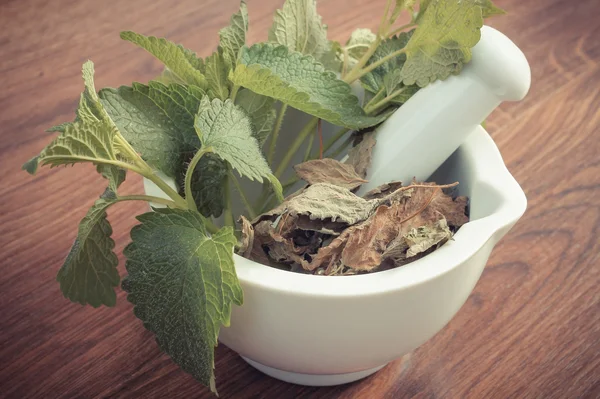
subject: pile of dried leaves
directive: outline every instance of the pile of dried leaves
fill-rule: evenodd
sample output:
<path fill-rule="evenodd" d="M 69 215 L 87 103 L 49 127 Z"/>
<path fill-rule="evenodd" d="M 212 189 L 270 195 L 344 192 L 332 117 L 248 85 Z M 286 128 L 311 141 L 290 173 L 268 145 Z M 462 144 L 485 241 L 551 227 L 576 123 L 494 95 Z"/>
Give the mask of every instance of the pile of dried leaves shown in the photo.
<path fill-rule="evenodd" d="M 467 197 L 454 198 L 444 192 L 458 183 L 441 186 L 434 183 L 421 183 L 414 181 L 405 187 L 399 182 L 384 184 L 361 197 L 353 193 L 365 182 L 366 169 L 365 162 L 350 162 L 346 164 L 332 159 L 319 159 L 300 164 L 295 167 L 297 175 L 308 183 L 305 188 L 289 196 L 282 204 L 250 221 L 242 217 L 242 241 L 239 253 L 246 258 L 268 265 L 279 267 L 284 266 L 292 271 L 315 274 L 334 275 L 346 275 L 379 271 L 406 264 L 431 252 L 450 239 L 455 231 L 469 220 L 466 214 Z M 370 156 L 357 156 L 362 161 Z M 355 150 L 371 146 L 355 146 Z"/>

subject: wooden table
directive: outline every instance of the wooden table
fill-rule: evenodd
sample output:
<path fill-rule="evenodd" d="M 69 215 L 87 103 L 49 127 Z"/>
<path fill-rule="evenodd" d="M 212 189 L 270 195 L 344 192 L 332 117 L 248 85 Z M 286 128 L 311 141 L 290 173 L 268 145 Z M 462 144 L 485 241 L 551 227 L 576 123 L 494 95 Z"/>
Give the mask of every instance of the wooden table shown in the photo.
<path fill-rule="evenodd" d="M 531 64 L 534 80 L 528 97 L 521 103 L 505 104 L 490 117 L 488 127 L 501 150 L 509 168 L 528 194 L 529 208 L 524 217 L 495 250 L 478 284 L 462 310 L 441 332 L 406 358 L 359 382 L 338 387 L 314 388 L 286 384 L 259 373 L 222 345 L 217 351 L 216 372 L 222 398 L 309 398 L 500 397 L 600 397 L 600 93 L 600 3 L 596 0 L 496 1 L 512 14 L 489 22 L 507 34 L 523 49 Z M 146 398 L 194 397 L 213 398 L 209 392 L 171 362 L 133 314 L 120 288 L 116 308 L 94 309 L 73 304 L 62 298 L 55 276 L 74 239 L 78 222 L 98 194 L 100 180 L 87 166 L 42 171 L 33 179 L 20 170 L 20 165 L 49 142 L 48 127 L 71 119 L 81 90 L 80 67 L 89 58 L 96 62 L 96 87 L 114 86 L 152 79 L 162 68 L 150 56 L 119 39 L 121 29 L 167 37 L 207 56 L 215 48 L 217 31 L 237 8 L 236 0 L 139 1 L 5 0 L 0 2 L 0 256 L 0 397 L 23 398 L 127 397 Z M 319 7 L 332 37 L 343 41 L 356 26 L 376 28 L 384 0 L 322 0 Z M 144 203 L 126 203 L 109 212 L 119 255 L 127 241 L 134 214 L 144 211 Z M 251 41 L 264 40 L 271 16 L 281 0 L 250 1 Z M 130 178 L 126 184 L 127 192 L 141 192 L 141 179 Z"/>

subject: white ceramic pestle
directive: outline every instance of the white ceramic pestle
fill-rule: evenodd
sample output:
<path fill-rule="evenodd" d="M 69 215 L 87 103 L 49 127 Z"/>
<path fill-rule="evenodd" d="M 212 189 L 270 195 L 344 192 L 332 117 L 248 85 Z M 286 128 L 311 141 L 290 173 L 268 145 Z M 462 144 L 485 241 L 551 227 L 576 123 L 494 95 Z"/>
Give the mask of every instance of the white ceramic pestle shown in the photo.
<path fill-rule="evenodd" d="M 517 101 L 523 99 L 530 87 L 531 73 L 529 65 L 522 51 L 508 38 L 500 32 L 488 26 L 481 28 L 481 41 L 473 48 L 472 61 L 466 65 L 459 75 L 450 77 L 444 82 L 438 81 L 422 89 L 400 108 L 383 124 L 378 128 L 376 135 L 377 144 L 374 148 L 372 162 L 367 178 L 370 182 L 362 186 L 359 195 L 381 184 L 394 180 L 409 182 L 414 176 L 417 180 L 424 181 L 451 155 L 492 111 L 504 101 Z"/>

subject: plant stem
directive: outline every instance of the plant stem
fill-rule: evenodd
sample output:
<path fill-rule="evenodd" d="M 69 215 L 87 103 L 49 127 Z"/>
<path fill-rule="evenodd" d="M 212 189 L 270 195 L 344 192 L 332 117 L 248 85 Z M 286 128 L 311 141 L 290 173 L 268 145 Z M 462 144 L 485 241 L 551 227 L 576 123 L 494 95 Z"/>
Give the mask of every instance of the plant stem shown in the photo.
<path fill-rule="evenodd" d="M 303 162 L 307 162 L 311 157 L 311 152 L 314 141 L 316 134 L 315 135 L 311 135 L 309 138 L 309 141 L 303 158 Z"/>
<path fill-rule="evenodd" d="M 250 218 L 250 219 L 254 219 L 257 215 L 256 212 L 253 207 L 250 203 L 243 190 L 238 179 L 237 178 L 232 172 L 230 172 L 230 176 L 236 188 L 240 195 L 242 201 L 247 211 Z"/>
<path fill-rule="evenodd" d="M 137 200 L 157 203 L 160 204 L 165 205 L 171 208 L 178 208 L 177 204 L 173 201 L 166 199 L 158 197 L 145 195 L 130 195 L 126 196 L 119 196 L 117 199 L 120 201 L 133 201 Z"/>
<path fill-rule="evenodd" d="M 376 39 L 374 41 L 363 55 L 358 62 L 352 69 L 343 79 L 346 83 L 350 84 L 356 80 L 361 76 L 362 69 L 374 53 L 379 45 L 381 41 L 381 36 L 377 35 Z"/>
<path fill-rule="evenodd" d="M 299 148 L 316 126 L 319 119 L 320 118 L 314 117 L 302 130 L 296 137 L 294 141 L 288 149 L 285 154 L 274 175 L 279 179 L 288 167 L 292 157 L 296 153 Z"/>
<path fill-rule="evenodd" d="M 387 36 L 387 30 L 389 27 L 390 22 L 388 22 L 388 16 L 391 6 L 392 2 L 391 0 L 387 0 L 385 10 L 380 23 L 378 30 L 378 36 L 382 36 L 383 37 Z"/>
<path fill-rule="evenodd" d="M 235 101 L 238 91 L 240 87 L 241 86 L 235 85 L 234 85 L 230 94 L 230 98 L 235 104 Z"/>
<path fill-rule="evenodd" d="M 406 87 L 402 87 L 402 88 L 395 91 L 380 101 L 374 104 L 370 105 L 369 104 L 365 107 L 365 111 L 368 115 L 385 105 L 393 99 L 399 95 L 406 90 Z"/>
<path fill-rule="evenodd" d="M 351 129 L 345 128 L 341 128 L 334 136 L 330 138 L 324 146 L 323 151 L 326 152 L 342 137 Z"/>
<path fill-rule="evenodd" d="M 186 201 L 162 179 L 155 174 L 154 170 L 150 167 L 121 134 L 117 129 L 116 142 L 124 154 L 124 155 L 128 155 L 130 160 L 135 163 L 132 165 L 126 162 L 116 161 L 112 162 L 113 165 L 136 172 L 151 181 L 156 185 L 176 203 L 179 208 L 187 209 Z"/>
<path fill-rule="evenodd" d="M 384 57 L 369 65 L 357 73 L 357 75 L 356 79 L 358 79 L 363 76 L 370 72 L 381 65 L 395 57 L 396 57 L 406 52 L 406 47 L 391 53 Z"/>
<path fill-rule="evenodd" d="M 342 79 L 344 78 L 347 72 L 348 60 L 349 56 L 348 52 L 346 48 L 342 48 L 343 58 L 341 74 Z"/>
<path fill-rule="evenodd" d="M 388 36 L 393 36 L 405 30 L 406 29 L 416 26 L 416 23 L 412 22 L 411 22 L 409 23 L 408 23 L 399 27 L 391 32 Z"/>
<path fill-rule="evenodd" d="M 347 46 L 342 48 L 342 50 L 350 50 L 356 48 L 365 47 L 363 48 L 368 48 L 369 46 L 368 44 L 362 43 L 358 43 L 353 45 Z"/>
<path fill-rule="evenodd" d="M 382 87 L 376 94 L 376 95 L 367 102 L 364 106 L 365 109 L 369 107 L 375 102 L 379 101 L 385 94 L 385 87 Z"/>
<path fill-rule="evenodd" d="M 272 132 L 270 145 L 269 150 L 267 157 L 267 160 L 270 166 L 272 164 L 273 158 L 275 152 L 278 136 L 281 129 L 285 113 L 287 109 L 287 104 L 282 103 L 275 125 Z"/>
<path fill-rule="evenodd" d="M 235 225 L 233 217 L 232 208 L 232 203 L 231 188 L 229 182 L 230 178 L 232 174 L 230 167 L 226 178 L 225 187 L 225 207 L 223 211 L 224 219 L 224 226 L 233 226 Z"/>
<path fill-rule="evenodd" d="M 319 159 L 322 159 L 323 157 L 324 150 L 323 147 L 323 142 L 322 125 L 322 121 L 323 120 L 319 119 L 317 125 L 317 130 L 319 138 Z"/>
<path fill-rule="evenodd" d="M 183 209 L 188 209 L 187 203 L 183 197 L 182 197 L 162 179 L 157 175 L 156 175 L 152 169 L 148 169 L 150 170 L 146 172 L 141 174 L 149 180 L 151 181 L 157 186 L 175 202 L 177 206 Z"/>
<path fill-rule="evenodd" d="M 190 163 L 186 172 L 185 179 L 185 195 L 187 203 L 187 208 L 197 211 L 197 207 L 195 201 L 193 197 L 192 189 L 191 185 L 193 173 L 196 166 L 204 154 L 208 153 L 213 151 L 211 147 L 207 147 L 201 149 L 195 154 Z"/>

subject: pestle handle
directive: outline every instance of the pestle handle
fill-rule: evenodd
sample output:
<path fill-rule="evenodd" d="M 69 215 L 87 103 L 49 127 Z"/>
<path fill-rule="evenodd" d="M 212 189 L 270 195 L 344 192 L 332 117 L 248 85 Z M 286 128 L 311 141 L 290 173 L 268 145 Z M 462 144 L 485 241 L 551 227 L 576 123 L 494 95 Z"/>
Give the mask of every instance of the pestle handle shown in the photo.
<path fill-rule="evenodd" d="M 524 98 L 530 88 L 531 74 L 529 65 L 522 51 L 505 35 L 491 27 L 485 26 L 481 28 L 481 39 L 473 49 L 471 62 L 465 66 L 459 75 L 450 77 L 444 81 L 437 81 L 418 92 L 377 129 L 376 137 L 377 143 L 373 151 L 372 163 L 367 176 L 368 183 L 361 188 L 359 195 L 388 181 L 399 180 L 408 183 L 414 176 L 417 180 L 424 181 L 451 155 L 486 117 L 503 101 L 517 101 Z"/>

